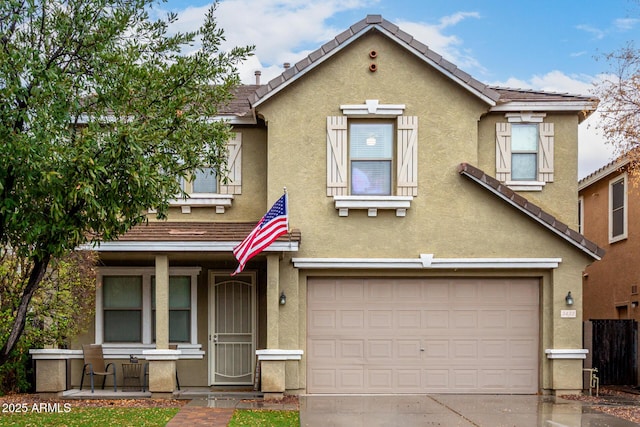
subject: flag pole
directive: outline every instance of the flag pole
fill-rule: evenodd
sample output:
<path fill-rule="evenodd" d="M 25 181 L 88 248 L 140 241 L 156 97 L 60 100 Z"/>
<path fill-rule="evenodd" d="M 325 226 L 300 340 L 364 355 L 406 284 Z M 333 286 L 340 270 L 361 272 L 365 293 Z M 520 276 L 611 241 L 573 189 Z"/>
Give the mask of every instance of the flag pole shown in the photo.
<path fill-rule="evenodd" d="M 285 187 L 284 185 L 283 190 L 285 197 L 285 207 L 287 214 L 287 235 L 288 233 L 290 238 L 289 222 L 288 217 L 289 219 L 289 212 L 288 195 L 286 185 Z"/>

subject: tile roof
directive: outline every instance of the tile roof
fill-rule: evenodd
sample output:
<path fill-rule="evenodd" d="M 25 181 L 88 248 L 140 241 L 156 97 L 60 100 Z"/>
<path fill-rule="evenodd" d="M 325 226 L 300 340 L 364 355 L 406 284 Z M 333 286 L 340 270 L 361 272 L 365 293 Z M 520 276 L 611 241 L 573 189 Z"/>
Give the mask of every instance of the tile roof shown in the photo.
<path fill-rule="evenodd" d="M 149 223 L 138 225 L 125 234 L 119 237 L 118 241 L 137 242 L 174 242 L 178 241 L 195 242 L 238 242 L 243 240 L 255 226 L 257 222 L 149 222 Z M 284 235 L 277 239 L 279 241 L 288 241 L 301 242 L 301 232 L 297 229 L 292 229 L 289 234 Z"/>
<path fill-rule="evenodd" d="M 352 41 L 368 31 L 379 31 L 386 34 L 411 51 L 446 74 L 452 79 L 470 90 L 486 98 L 488 102 L 495 103 L 500 98 L 500 94 L 489 86 L 475 79 L 413 37 L 379 15 L 368 15 L 366 18 L 356 23 L 319 48 L 272 80 L 257 90 L 252 100 L 252 104 L 258 103 L 265 98 L 276 92 L 288 82 L 296 79 L 310 69 Z"/>
<path fill-rule="evenodd" d="M 594 97 L 575 94 L 552 92 L 518 88 L 511 88 L 495 86 L 489 86 L 500 94 L 500 102 L 513 101 L 582 101 L 586 102 L 595 101 Z"/>
<path fill-rule="evenodd" d="M 250 113 L 252 108 L 250 100 L 254 95 L 257 89 L 260 88 L 260 85 L 241 85 L 232 90 L 233 98 L 227 105 L 221 105 L 218 109 L 218 113 L 221 115 L 232 115 L 240 117 L 243 117 Z"/>
<path fill-rule="evenodd" d="M 540 224 L 544 226 L 570 243 L 597 260 L 601 259 L 604 255 L 605 251 L 596 244 L 558 220 L 554 217 L 509 188 L 501 182 L 490 176 L 481 170 L 467 163 L 463 163 L 458 166 L 458 172 L 480 185 L 484 188 L 522 212 Z"/>
<path fill-rule="evenodd" d="M 526 102 L 551 103 L 569 106 L 570 111 L 583 111 L 585 118 L 597 107 L 597 100 L 592 97 L 565 93 L 558 93 L 525 89 L 510 88 L 487 85 L 475 79 L 413 37 L 379 15 L 368 15 L 366 18 L 356 23 L 291 67 L 264 85 L 244 85 L 237 88 L 235 93 L 236 99 L 219 109 L 220 115 L 232 115 L 238 117 L 245 117 L 259 104 L 285 87 L 291 82 L 298 79 L 308 71 L 362 35 L 370 31 L 379 31 L 391 38 L 468 90 L 485 99 L 490 105 L 501 106 Z"/>

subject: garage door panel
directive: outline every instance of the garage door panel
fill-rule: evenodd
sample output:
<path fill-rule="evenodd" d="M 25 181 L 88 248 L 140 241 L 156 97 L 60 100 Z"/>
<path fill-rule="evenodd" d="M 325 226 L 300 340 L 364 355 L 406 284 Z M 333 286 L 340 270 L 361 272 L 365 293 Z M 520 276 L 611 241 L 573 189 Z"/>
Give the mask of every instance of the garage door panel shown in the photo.
<path fill-rule="evenodd" d="M 536 393 L 538 389 L 539 321 L 539 282 L 534 279 L 508 279 L 368 278 L 310 278 L 308 282 L 307 391 L 311 393 L 441 393 L 454 392 L 477 393 Z"/>
<path fill-rule="evenodd" d="M 364 322 L 365 314 L 364 310 L 343 310 L 339 312 L 339 322 L 340 328 L 345 329 L 361 329 L 365 326 Z"/>
<path fill-rule="evenodd" d="M 368 325 L 370 328 L 387 329 L 394 329 L 394 323 L 393 318 L 394 314 L 392 310 L 372 310 L 368 312 Z"/>

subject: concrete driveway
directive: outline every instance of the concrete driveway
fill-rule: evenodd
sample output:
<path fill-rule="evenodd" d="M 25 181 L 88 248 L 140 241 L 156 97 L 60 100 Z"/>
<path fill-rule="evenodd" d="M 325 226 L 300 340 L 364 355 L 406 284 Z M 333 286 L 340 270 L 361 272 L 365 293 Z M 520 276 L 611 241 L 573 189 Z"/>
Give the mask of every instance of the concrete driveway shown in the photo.
<path fill-rule="evenodd" d="M 516 427 L 623 427 L 639 426 L 634 423 L 593 411 L 581 402 L 565 400 L 551 396 L 519 395 L 460 395 L 438 394 L 434 395 L 306 395 L 300 396 L 300 418 L 302 427 L 315 427 L 344 426 L 355 427 L 438 426 L 451 427 L 456 426 L 489 427 L 507 426 Z"/>

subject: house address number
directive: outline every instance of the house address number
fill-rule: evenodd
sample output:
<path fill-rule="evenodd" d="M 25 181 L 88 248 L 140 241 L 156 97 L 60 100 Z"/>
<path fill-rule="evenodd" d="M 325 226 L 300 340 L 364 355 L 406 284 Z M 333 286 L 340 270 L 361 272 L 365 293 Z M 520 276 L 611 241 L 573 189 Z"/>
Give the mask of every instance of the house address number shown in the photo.
<path fill-rule="evenodd" d="M 575 310 L 561 310 L 561 318 L 576 318 L 577 315 L 577 311 Z"/>

